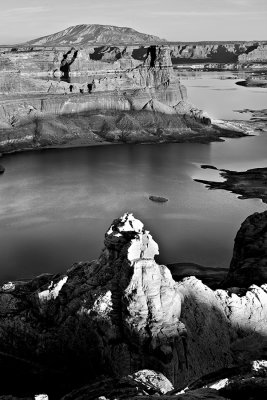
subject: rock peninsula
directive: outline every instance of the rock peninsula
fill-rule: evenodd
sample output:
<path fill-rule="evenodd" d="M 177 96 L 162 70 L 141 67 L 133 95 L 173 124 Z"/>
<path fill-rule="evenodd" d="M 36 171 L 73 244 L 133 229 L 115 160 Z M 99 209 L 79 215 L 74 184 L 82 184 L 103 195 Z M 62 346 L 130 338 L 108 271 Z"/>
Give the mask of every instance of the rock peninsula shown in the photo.
<path fill-rule="evenodd" d="M 240 199 L 257 198 L 261 199 L 265 203 L 267 203 L 267 188 L 266 184 L 267 176 L 267 168 L 255 168 L 245 171 L 238 172 L 227 170 L 219 170 L 221 175 L 225 180 L 222 182 L 214 182 L 205 180 L 195 179 L 195 181 L 205 184 L 208 188 L 212 190 L 221 189 L 227 190 L 233 193 L 238 194 Z"/>
<path fill-rule="evenodd" d="M 0 152 L 6 152 L 60 146 L 76 146 L 115 143 L 150 143 L 191 141 L 204 142 L 219 140 L 224 136 L 231 137 L 239 137 L 244 135 L 243 130 L 232 124 L 225 126 L 216 123 L 202 110 L 191 104 L 187 96 L 186 88 L 181 84 L 178 76 L 174 73 L 170 46 L 163 44 L 145 46 L 134 46 L 70 47 L 50 47 L 37 48 L 27 47 L 4 49 L 0 55 Z"/>

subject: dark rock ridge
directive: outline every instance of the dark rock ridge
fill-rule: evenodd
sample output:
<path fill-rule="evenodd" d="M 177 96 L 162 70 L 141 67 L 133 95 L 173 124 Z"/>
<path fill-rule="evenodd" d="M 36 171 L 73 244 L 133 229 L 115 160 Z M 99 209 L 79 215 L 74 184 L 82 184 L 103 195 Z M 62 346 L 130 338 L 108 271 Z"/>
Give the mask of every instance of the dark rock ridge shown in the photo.
<path fill-rule="evenodd" d="M 174 64 L 190 62 L 232 63 L 236 63 L 243 64 L 253 62 L 267 62 L 267 42 L 195 42 L 197 43 L 192 43 L 170 44 L 171 48 L 171 54 Z"/>
<path fill-rule="evenodd" d="M 156 43 L 164 42 L 166 40 L 149 34 L 141 33 L 131 28 L 108 25 L 90 24 L 84 24 L 73 26 L 59 32 L 26 42 L 26 46 L 39 46 L 43 45 L 48 46 L 82 46 L 84 45 L 101 43 L 102 44 L 135 43 L 139 44 Z"/>
<path fill-rule="evenodd" d="M 266 358 L 267 314 L 267 287 L 254 285 L 245 290 L 212 290 L 194 277 L 188 277 L 179 282 L 174 281 L 168 268 L 157 263 L 153 258 L 159 253 L 158 246 L 140 221 L 134 218 L 132 214 L 126 214 L 112 223 L 105 236 L 105 246 L 99 258 L 91 262 L 74 264 L 64 275 L 44 275 L 27 282 L 8 282 L 2 286 L 0 297 L 0 328 L 1 336 L 0 351 L 2 386 L 4 393 L 14 392 L 14 370 L 20 366 L 16 379 L 16 392 L 26 393 L 29 388 L 59 395 L 87 382 L 103 374 L 118 379 L 128 374 L 133 374 L 142 369 L 152 369 L 162 373 L 167 377 L 178 392 L 197 379 L 214 371 L 245 364 L 252 360 Z"/>
<path fill-rule="evenodd" d="M 263 213 L 256 213 L 248 217 L 242 224 L 236 236 L 235 241 L 233 256 L 228 274 L 224 283 L 224 286 L 230 286 L 247 287 L 250 285 L 255 284 L 259 285 L 267 281 L 267 211 Z"/>
<path fill-rule="evenodd" d="M 225 170 L 220 170 L 220 174 L 226 180 L 222 182 L 215 182 L 203 180 L 195 179 L 195 181 L 205 184 L 210 190 L 217 189 L 222 189 L 227 190 L 239 195 L 240 199 L 256 198 L 260 198 L 264 203 L 267 203 L 267 188 L 266 184 L 267 178 L 267 168 L 257 168 L 244 171 L 240 172 Z"/>

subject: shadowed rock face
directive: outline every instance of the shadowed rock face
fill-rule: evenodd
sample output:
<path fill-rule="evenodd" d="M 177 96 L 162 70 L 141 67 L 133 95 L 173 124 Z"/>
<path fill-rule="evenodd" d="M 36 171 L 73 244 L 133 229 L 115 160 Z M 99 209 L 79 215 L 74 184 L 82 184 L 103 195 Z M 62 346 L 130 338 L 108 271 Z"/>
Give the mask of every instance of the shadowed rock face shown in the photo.
<path fill-rule="evenodd" d="M 43 275 L 31 281 L 7 283 L 0 290 L 0 330 L 1 334 L 0 351 L 0 360 L 9 360 L 1 372 L 5 376 L 4 383 L 5 390 L 9 389 L 9 368 L 14 371 L 15 365 L 23 365 L 23 379 L 18 377 L 18 390 L 32 385 L 53 392 L 56 386 L 59 393 L 69 389 L 102 374 L 119 377 L 147 368 L 162 372 L 176 387 L 184 388 L 189 382 L 211 372 L 251 360 L 265 355 L 267 328 L 267 288 L 253 286 L 247 291 L 233 293 L 221 290 L 213 291 L 192 276 L 178 283 L 174 281 L 167 267 L 157 264 L 154 258 L 159 252 L 158 246 L 140 221 L 134 218 L 132 214 L 126 214 L 112 223 L 105 236 L 105 246 L 98 260 L 87 263 L 74 264 L 64 275 Z M 34 383 L 30 383 L 34 372 Z"/>
<path fill-rule="evenodd" d="M 79 50 L 77 50 L 73 52 L 72 49 L 62 56 L 64 57 L 63 58 L 60 65 L 60 70 L 63 74 L 62 78 L 61 79 L 66 81 L 69 82 L 70 80 L 70 67 L 74 62 L 77 57 L 78 51 Z"/>
<path fill-rule="evenodd" d="M 90 24 L 83 24 L 70 27 L 62 31 L 27 42 L 27 45 L 40 45 L 57 46 L 61 45 L 65 46 L 66 44 L 71 45 L 88 45 L 88 43 L 106 43 L 110 44 L 119 43 L 155 43 L 162 42 L 165 40 L 152 35 L 141 33 L 133 29 L 125 27 L 120 27 L 108 25 Z"/>
<path fill-rule="evenodd" d="M 225 285 L 230 286 L 247 287 L 254 283 L 259 285 L 265 283 L 267 280 L 267 211 L 263 213 L 256 213 L 248 217 L 242 224 L 236 236 L 234 250 L 229 272 L 226 279 Z"/>

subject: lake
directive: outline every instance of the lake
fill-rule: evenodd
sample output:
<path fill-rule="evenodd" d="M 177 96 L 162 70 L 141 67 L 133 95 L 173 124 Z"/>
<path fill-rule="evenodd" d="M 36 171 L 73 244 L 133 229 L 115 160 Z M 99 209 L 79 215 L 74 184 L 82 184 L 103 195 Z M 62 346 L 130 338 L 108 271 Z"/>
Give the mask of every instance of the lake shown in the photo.
<path fill-rule="evenodd" d="M 194 182 L 194 178 L 219 179 L 217 171 L 200 169 L 200 164 L 212 164 L 219 168 L 242 170 L 267 165 L 267 134 L 261 136 L 227 140 L 223 143 L 197 144 L 121 145 L 66 149 L 56 149 L 5 155 L 1 162 L 6 168 L 5 174 L 0 177 L 0 195 L 1 201 L 0 224 L 1 281 L 34 276 L 43 272 L 63 272 L 75 261 L 90 260 L 98 257 L 103 246 L 104 234 L 113 220 L 128 210 L 141 219 L 159 245 L 160 253 L 158 260 L 164 264 L 178 262 L 192 262 L 214 268 L 228 268 L 232 253 L 234 238 L 243 220 L 255 211 L 264 211 L 267 207 L 259 199 L 239 200 L 236 195 L 221 190 L 213 191 L 207 190 L 202 184 Z M 219 73 L 200 73 L 197 78 L 195 74 L 184 76 L 182 81 L 187 85 L 190 101 L 204 108 L 216 118 L 238 118 L 244 115 L 233 113 L 233 109 L 252 108 L 265 108 L 267 96 L 267 89 L 245 88 L 235 85 L 235 80 L 221 79 Z M 148 199 L 149 194 L 167 197 L 169 201 L 163 204 L 155 203 Z M 218 92 L 220 101 L 215 103 Z M 235 91 L 235 103 L 231 97 Z"/>
<path fill-rule="evenodd" d="M 236 112 L 236 110 L 249 109 L 262 109 L 267 107 L 267 89 L 252 87 L 245 87 L 236 85 L 236 82 L 246 79 L 246 74 L 243 72 L 236 72 L 224 71 L 222 72 L 180 72 L 179 75 L 182 83 L 186 86 L 188 94 L 188 98 L 197 106 L 202 109 L 207 111 L 212 118 L 218 119 L 242 120 L 251 118 L 249 114 L 243 114 Z"/>

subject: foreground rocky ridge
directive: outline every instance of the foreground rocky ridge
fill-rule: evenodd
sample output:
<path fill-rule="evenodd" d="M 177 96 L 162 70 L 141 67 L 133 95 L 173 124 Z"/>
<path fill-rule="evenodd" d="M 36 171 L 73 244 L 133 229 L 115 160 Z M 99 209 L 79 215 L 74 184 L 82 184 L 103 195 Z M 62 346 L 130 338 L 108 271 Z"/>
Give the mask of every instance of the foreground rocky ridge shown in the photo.
<path fill-rule="evenodd" d="M 73 265 L 64 275 L 43 275 L 28 282 L 9 282 L 2 286 L 0 298 L 0 330 L 1 334 L 0 355 L 4 391 L 10 394 L 9 371 L 24 368 L 18 380 L 17 391 L 26 394 L 30 387 L 33 392 L 40 389 L 55 395 L 56 386 L 57 397 L 75 387 L 104 374 L 111 377 L 119 378 L 143 369 L 152 369 L 162 373 L 170 380 L 177 393 L 197 379 L 212 372 L 245 364 L 253 360 L 266 358 L 267 316 L 267 288 L 265 284 L 244 289 L 212 290 L 194 277 L 188 277 L 179 282 L 174 281 L 167 267 L 157 264 L 154 258 L 158 253 L 158 246 L 141 223 L 130 214 L 126 214 L 114 221 L 105 236 L 105 246 L 98 260 Z M 36 378 L 32 382 L 32 373 Z M 71 398 L 79 398 L 80 394 Z"/>

